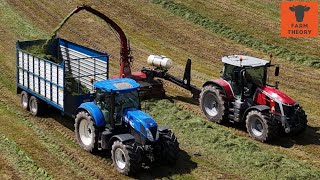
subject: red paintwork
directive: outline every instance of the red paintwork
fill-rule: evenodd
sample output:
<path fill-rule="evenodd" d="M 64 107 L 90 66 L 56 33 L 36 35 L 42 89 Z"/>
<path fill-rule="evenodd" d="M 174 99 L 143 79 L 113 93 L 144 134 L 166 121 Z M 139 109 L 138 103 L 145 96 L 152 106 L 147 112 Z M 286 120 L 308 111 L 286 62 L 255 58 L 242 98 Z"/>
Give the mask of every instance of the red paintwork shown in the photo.
<path fill-rule="evenodd" d="M 256 96 L 254 98 L 254 102 L 260 105 L 266 105 L 266 101 L 267 103 L 266 99 L 266 95 L 260 91 L 259 90 L 256 94 Z"/>
<path fill-rule="evenodd" d="M 132 75 L 133 77 L 132 78 L 137 81 L 145 80 L 147 77 L 145 73 L 141 72 L 133 72 Z"/>
<path fill-rule="evenodd" d="M 286 104 L 294 105 L 296 102 L 290 97 L 286 94 L 279 90 L 275 88 L 267 86 L 259 86 L 259 88 L 260 88 L 265 92 L 271 96 L 270 98 L 281 101 L 282 102 Z M 260 93 L 258 92 L 255 98 L 256 101 L 256 99 L 258 100 L 260 95 L 259 95 Z"/>
<path fill-rule="evenodd" d="M 230 84 L 226 81 L 222 79 L 218 79 L 214 80 L 211 80 L 211 81 L 216 83 L 223 87 L 226 93 L 227 99 L 232 100 L 234 99 L 234 95 L 231 88 Z"/>
<path fill-rule="evenodd" d="M 147 77 L 145 73 L 141 72 L 133 72 L 131 78 L 137 81 L 141 81 L 146 79 Z M 121 78 L 123 77 L 116 76 L 112 76 L 112 79 L 117 78 Z"/>

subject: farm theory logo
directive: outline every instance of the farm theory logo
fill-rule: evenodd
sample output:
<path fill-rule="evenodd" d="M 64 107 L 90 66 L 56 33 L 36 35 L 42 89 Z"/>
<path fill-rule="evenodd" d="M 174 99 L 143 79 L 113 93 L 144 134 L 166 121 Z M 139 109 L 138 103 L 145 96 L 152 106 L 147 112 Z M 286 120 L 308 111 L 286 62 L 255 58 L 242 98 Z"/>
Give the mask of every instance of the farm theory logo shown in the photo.
<path fill-rule="evenodd" d="M 286 37 L 318 37 L 318 2 L 281 2 L 281 36 Z"/>
<path fill-rule="evenodd" d="M 296 21 L 299 22 L 303 22 L 304 17 L 305 13 L 306 12 L 310 10 L 310 7 L 300 5 L 298 6 L 293 6 L 289 8 L 291 11 L 295 12 Z"/>

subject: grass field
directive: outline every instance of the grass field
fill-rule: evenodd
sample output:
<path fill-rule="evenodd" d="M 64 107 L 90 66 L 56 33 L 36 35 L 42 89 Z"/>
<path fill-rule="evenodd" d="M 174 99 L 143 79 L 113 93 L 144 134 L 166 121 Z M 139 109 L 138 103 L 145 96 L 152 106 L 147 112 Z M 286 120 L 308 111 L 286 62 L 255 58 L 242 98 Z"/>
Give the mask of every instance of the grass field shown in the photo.
<path fill-rule="evenodd" d="M 279 1 L 262 0 L 245 2 L 241 1 L 167 0 L 136 0 L 128 1 L 120 0 L 98 1 L 93 2 L 76 0 L 70 1 L 48 1 L 42 0 L 34 1 L 0 0 L 0 64 L 0 179 L 7 179 L 127 179 L 113 170 L 109 156 L 105 154 L 92 155 L 81 150 L 75 142 L 73 132 L 73 120 L 59 116 L 55 110 L 43 118 L 35 118 L 20 108 L 19 97 L 15 92 L 15 44 L 16 40 L 47 38 L 62 19 L 79 4 L 88 3 L 113 19 L 123 28 L 131 42 L 135 59 L 132 67 L 137 70 L 146 65 L 146 60 L 149 54 L 163 54 L 173 59 L 175 63 L 172 74 L 181 76 L 187 57 L 193 60 L 193 82 L 200 87 L 205 80 L 218 77 L 221 70 L 220 58 L 224 54 L 243 53 L 267 59 L 270 52 L 275 55 L 273 62 L 281 64 L 280 89 L 299 101 L 308 114 L 309 126 L 304 134 L 297 137 L 282 137 L 270 144 L 259 143 L 249 138 L 243 126 L 231 125 L 227 127 L 206 122 L 197 105 L 186 103 L 191 94 L 168 84 L 167 89 L 170 100 L 153 101 L 148 103 L 151 108 L 148 112 L 162 125 L 170 125 L 176 133 L 181 145 L 180 159 L 174 167 L 158 166 L 145 170 L 133 177 L 143 179 L 315 179 L 319 179 L 320 155 L 320 111 L 319 100 L 320 77 L 319 62 L 320 57 L 319 38 L 308 39 L 294 38 L 279 38 Z M 111 56 L 112 74 L 118 73 L 119 51 L 119 42 L 107 25 L 92 15 L 82 12 L 71 19 L 59 33 L 63 38 L 100 50 L 107 51 Z"/>

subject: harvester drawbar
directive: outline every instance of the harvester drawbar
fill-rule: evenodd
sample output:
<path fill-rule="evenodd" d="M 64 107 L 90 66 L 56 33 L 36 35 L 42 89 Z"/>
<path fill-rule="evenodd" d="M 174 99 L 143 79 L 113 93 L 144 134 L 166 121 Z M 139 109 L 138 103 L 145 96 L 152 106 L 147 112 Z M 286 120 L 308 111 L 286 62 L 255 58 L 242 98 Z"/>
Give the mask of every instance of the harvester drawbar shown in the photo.
<path fill-rule="evenodd" d="M 184 75 L 182 80 L 174 76 L 168 72 L 168 68 L 170 68 L 170 66 L 163 66 L 159 65 L 159 67 L 154 69 L 144 68 L 140 71 L 146 74 L 147 79 L 146 80 L 151 82 L 155 78 L 161 78 L 169 81 L 189 91 L 193 94 L 193 98 L 198 99 L 200 95 L 201 91 L 201 89 L 191 84 L 191 63 L 192 63 L 190 59 L 188 59 L 187 62 L 185 69 Z M 151 55 L 148 61 L 150 65 L 158 66 L 151 61 L 151 63 L 150 64 L 150 60 L 151 58 L 154 62 L 154 59 L 158 59 L 160 61 L 166 57 L 162 56 L 157 56 Z"/>

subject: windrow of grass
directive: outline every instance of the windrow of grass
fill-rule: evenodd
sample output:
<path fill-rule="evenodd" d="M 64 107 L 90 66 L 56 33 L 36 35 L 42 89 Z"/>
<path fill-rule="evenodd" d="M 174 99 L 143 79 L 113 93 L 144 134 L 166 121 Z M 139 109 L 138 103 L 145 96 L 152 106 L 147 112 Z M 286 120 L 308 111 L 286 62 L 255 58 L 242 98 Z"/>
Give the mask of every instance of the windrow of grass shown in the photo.
<path fill-rule="evenodd" d="M 148 102 L 148 106 L 152 107 L 148 113 L 156 119 L 159 124 L 171 126 L 176 134 L 179 140 L 183 146 L 189 146 L 193 149 L 198 149 L 204 152 L 202 155 L 208 158 L 215 165 L 222 169 L 220 170 L 238 174 L 249 179 L 320 179 L 320 170 L 302 162 L 291 159 L 287 156 L 270 151 L 259 147 L 259 142 L 257 142 L 237 136 L 231 132 L 223 129 L 216 124 L 209 122 L 186 111 L 179 108 L 168 100 L 161 100 L 159 101 L 152 101 Z"/>
<path fill-rule="evenodd" d="M 1 17 L 0 21 L 2 25 L 3 24 L 11 30 L 16 34 L 25 38 L 32 39 L 45 37 L 45 33 L 44 33 L 40 31 L 34 26 L 24 18 L 23 18 L 16 13 L 14 9 L 11 8 L 5 0 L 0 0 L 0 13 Z"/>
<path fill-rule="evenodd" d="M 23 178 L 30 179 L 52 179 L 52 178 L 46 171 L 46 170 L 38 166 L 31 157 L 27 155 L 24 151 L 19 148 L 15 142 L 9 139 L 4 135 L 0 133 L 0 149 L 1 153 L 7 156 L 6 159 L 10 161 L 15 166 L 14 168 L 18 170 L 16 171 L 21 171 L 27 176 Z"/>
<path fill-rule="evenodd" d="M 185 5 L 176 2 L 172 0 L 152 0 L 151 2 L 159 5 L 170 12 L 176 15 L 186 19 L 191 22 L 192 22 L 224 37 L 234 41 L 237 43 L 245 45 L 251 48 L 256 49 L 264 53 L 272 54 L 279 57 L 292 61 L 298 62 L 310 66 L 320 68 L 320 58 L 295 51 L 289 50 L 287 48 L 272 44 L 267 43 L 254 37 L 247 33 L 235 30 L 220 22 L 209 18 L 205 16 Z"/>

